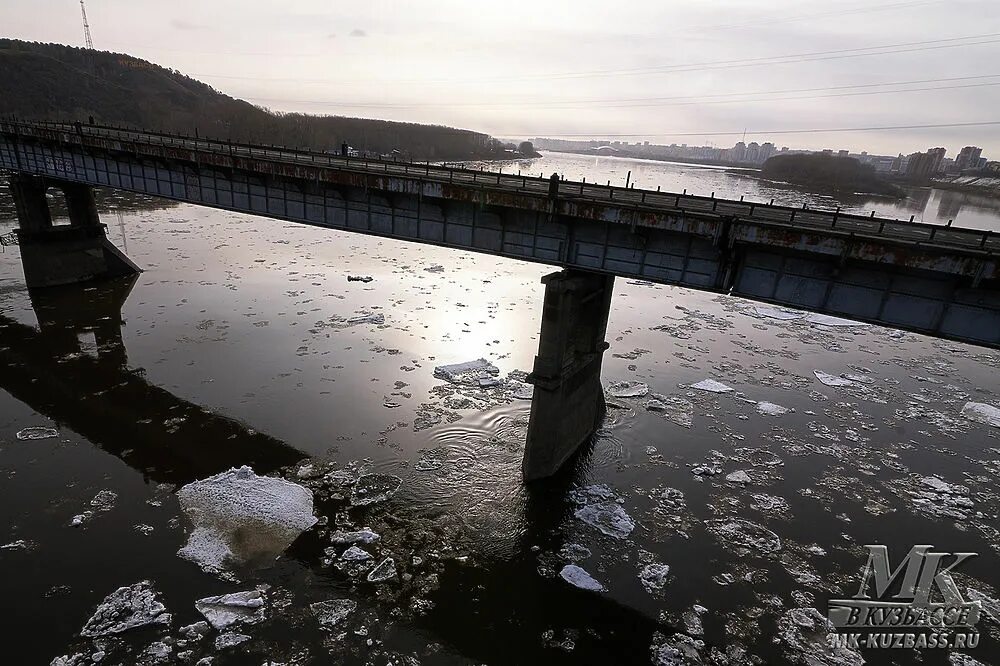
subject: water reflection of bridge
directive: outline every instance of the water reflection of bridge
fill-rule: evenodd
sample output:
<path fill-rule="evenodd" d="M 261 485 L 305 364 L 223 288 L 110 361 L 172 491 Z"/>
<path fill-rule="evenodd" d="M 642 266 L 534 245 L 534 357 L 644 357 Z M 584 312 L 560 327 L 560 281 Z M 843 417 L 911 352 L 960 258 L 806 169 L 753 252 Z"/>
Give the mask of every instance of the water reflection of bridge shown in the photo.
<path fill-rule="evenodd" d="M 182 484 L 246 463 L 262 474 L 300 461 L 305 455 L 277 439 L 255 431 L 241 423 L 209 411 L 147 381 L 143 369 L 129 369 L 122 333 L 123 322 L 121 309 L 135 282 L 134 275 L 88 288 L 70 286 L 30 293 L 39 324 L 37 329 L 6 317 L 0 317 L 0 387 L 39 413 L 76 432 L 142 473 L 147 480 Z M 95 346 L 80 342 L 92 335 Z"/>

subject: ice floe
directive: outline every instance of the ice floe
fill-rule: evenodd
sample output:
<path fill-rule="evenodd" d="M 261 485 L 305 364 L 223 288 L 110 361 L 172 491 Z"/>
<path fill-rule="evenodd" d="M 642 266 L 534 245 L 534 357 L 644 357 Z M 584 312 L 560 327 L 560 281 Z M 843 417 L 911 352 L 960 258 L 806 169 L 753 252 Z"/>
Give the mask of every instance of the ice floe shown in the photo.
<path fill-rule="evenodd" d="M 715 393 L 725 393 L 732 392 L 733 388 L 725 384 L 713 379 L 705 379 L 689 386 L 690 388 L 703 391 Z"/>
<path fill-rule="evenodd" d="M 652 563 L 644 566 L 639 575 L 639 579 L 647 593 L 654 594 L 661 592 L 665 586 L 670 569 L 669 565 L 656 563 Z"/>
<path fill-rule="evenodd" d="M 780 619 L 777 627 L 781 645 L 789 659 L 795 663 L 810 666 L 860 666 L 866 662 L 861 654 L 855 650 L 845 647 L 832 647 L 827 636 L 834 631 L 834 625 L 815 608 L 795 608 L 787 611 Z"/>
<path fill-rule="evenodd" d="M 594 591 L 605 591 L 603 585 L 596 580 L 586 571 L 577 565 L 571 564 L 565 566 L 560 570 L 559 574 L 562 579 L 574 586 L 585 590 Z"/>
<path fill-rule="evenodd" d="M 58 432 L 56 429 L 49 427 L 36 426 L 34 427 L 28 427 L 21 430 L 16 433 L 16 438 L 19 440 L 38 440 L 58 437 Z"/>
<path fill-rule="evenodd" d="M 313 514 L 313 497 L 311 491 L 301 485 L 281 479 L 257 476 L 251 468 L 244 466 L 183 486 L 178 493 L 181 508 L 194 526 L 186 544 L 177 554 L 194 562 L 207 572 L 222 573 L 229 565 L 271 560 L 281 554 L 301 533 L 314 525 L 318 520 Z"/>
<path fill-rule="evenodd" d="M 725 480 L 731 483 L 739 483 L 746 484 L 751 483 L 751 478 L 745 470 L 737 470 L 726 475 Z"/>
<path fill-rule="evenodd" d="M 241 644 L 251 639 L 251 636 L 244 634 L 233 632 L 227 632 L 219 635 L 215 638 L 214 645 L 216 650 L 224 650 Z"/>
<path fill-rule="evenodd" d="M 962 409 L 961 414 L 970 420 L 994 427 L 1000 428 L 1000 408 L 986 403 L 966 402 Z"/>
<path fill-rule="evenodd" d="M 852 380 L 843 376 L 834 375 L 818 370 L 813 370 L 814 374 L 818 380 L 826 386 L 835 387 L 843 387 L 854 386 L 857 384 Z"/>
<path fill-rule="evenodd" d="M 762 317 L 786 321 L 802 319 L 806 314 L 803 312 L 781 308 L 760 306 L 753 307 L 753 312 L 759 316 Z"/>
<path fill-rule="evenodd" d="M 265 601 L 259 590 L 246 591 L 202 598 L 195 602 L 195 609 L 217 630 L 224 630 L 234 623 L 253 624 L 262 621 L 264 617 L 264 605 Z"/>
<path fill-rule="evenodd" d="M 570 497 L 573 502 L 581 506 L 573 513 L 576 518 L 594 527 L 606 535 L 620 539 L 626 538 L 633 530 L 635 526 L 634 522 L 617 502 L 617 498 L 611 489 L 604 485 L 594 485 L 576 489 L 570 493 Z"/>
<path fill-rule="evenodd" d="M 649 388 L 647 384 L 635 381 L 624 380 L 618 381 L 610 382 L 607 387 L 608 394 L 616 398 L 636 398 L 646 396 L 649 392 Z"/>
<path fill-rule="evenodd" d="M 461 384 L 479 386 L 479 380 L 483 379 L 492 378 L 499 374 L 500 370 L 486 359 L 481 358 L 476 360 L 454 364 L 437 366 L 434 370 L 434 376 L 454 384 Z"/>
<path fill-rule="evenodd" d="M 119 588 L 110 594 L 99 605 L 80 633 L 82 637 L 95 638 L 118 634 L 134 628 L 152 625 L 170 625 L 171 616 L 160 601 L 150 581 L 142 581 L 135 584 Z"/>
<path fill-rule="evenodd" d="M 811 324 L 816 325 L 830 327 L 866 327 L 870 324 L 832 316 L 819 313 L 810 313 L 805 317 L 805 321 Z"/>
<path fill-rule="evenodd" d="M 387 581 L 397 576 L 397 571 L 393 557 L 386 557 L 373 569 L 369 572 L 366 578 L 367 582 L 377 583 Z"/>
<path fill-rule="evenodd" d="M 355 545 L 352 545 L 340 555 L 344 561 L 359 562 L 372 559 L 372 555 L 366 551 Z"/>
<path fill-rule="evenodd" d="M 741 518 L 724 518 L 705 521 L 707 528 L 728 546 L 743 548 L 750 550 L 758 554 L 767 554 L 775 552 L 781 549 L 781 541 L 777 534 L 763 526 Z"/>
<path fill-rule="evenodd" d="M 357 602 L 350 599 L 335 599 L 326 601 L 317 602 L 310 605 L 310 609 L 322 627 L 328 629 L 332 628 L 344 621 L 347 617 L 357 609 Z"/>
<path fill-rule="evenodd" d="M 380 535 L 366 527 L 356 531 L 335 531 L 330 536 L 330 541 L 335 544 L 346 545 L 359 544 L 357 543 L 368 544 L 373 543 L 380 539 Z"/>
<path fill-rule="evenodd" d="M 788 413 L 794 410 L 770 402 L 762 401 L 757 403 L 755 408 L 760 414 L 768 416 L 780 416 Z"/>
<path fill-rule="evenodd" d="M 402 483 L 402 479 L 398 476 L 374 473 L 360 476 L 352 489 L 351 502 L 352 506 L 364 506 L 387 500 L 398 491 Z"/>

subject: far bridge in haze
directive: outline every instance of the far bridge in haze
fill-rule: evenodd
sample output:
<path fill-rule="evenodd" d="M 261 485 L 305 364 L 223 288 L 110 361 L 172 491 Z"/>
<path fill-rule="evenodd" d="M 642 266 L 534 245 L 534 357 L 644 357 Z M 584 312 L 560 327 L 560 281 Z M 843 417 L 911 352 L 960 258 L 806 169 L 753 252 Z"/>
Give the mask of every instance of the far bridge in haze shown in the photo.
<path fill-rule="evenodd" d="M 1000 236 L 996 232 L 937 226 L 844 213 L 544 178 L 393 161 L 335 156 L 320 152 L 86 125 L 0 121 L 0 169 L 9 171 L 20 224 L 18 235 L 27 286 L 36 288 L 134 272 L 139 269 L 108 240 L 94 204 L 92 186 L 117 188 L 195 204 L 320 226 L 561 266 L 562 270 L 542 278 L 546 286 L 539 349 L 529 381 L 535 385 L 523 470 L 527 480 L 553 475 L 600 423 L 605 409 L 600 376 L 614 277 L 621 276 L 733 295 L 996 348 L 1000 346 Z M 71 224 L 53 226 L 45 197 L 48 188 L 64 191 Z"/>

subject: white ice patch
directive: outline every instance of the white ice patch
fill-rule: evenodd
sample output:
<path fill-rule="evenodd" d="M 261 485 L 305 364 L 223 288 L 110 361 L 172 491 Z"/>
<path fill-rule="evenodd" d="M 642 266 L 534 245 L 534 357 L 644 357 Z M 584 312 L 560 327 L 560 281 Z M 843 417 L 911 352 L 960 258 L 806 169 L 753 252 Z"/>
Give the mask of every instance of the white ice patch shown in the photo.
<path fill-rule="evenodd" d="M 789 653 L 789 657 L 794 663 L 807 664 L 814 666 L 859 666 L 865 663 L 863 656 L 855 650 L 845 647 L 831 647 L 829 640 L 829 634 L 835 631 L 834 625 L 815 608 L 795 608 L 787 611 L 778 621 L 778 631 L 781 646 Z"/>
<path fill-rule="evenodd" d="M 586 571 L 577 565 L 570 564 L 563 567 L 559 574 L 562 579 L 574 586 L 586 590 L 600 592 L 606 589 Z"/>
<path fill-rule="evenodd" d="M 434 370 L 434 376 L 454 384 L 465 384 L 475 386 L 479 386 L 479 380 L 494 377 L 499 374 L 500 370 L 486 359 L 481 358 L 476 360 L 456 364 L 437 366 Z"/>
<path fill-rule="evenodd" d="M 780 416 L 790 412 L 790 409 L 770 402 L 763 401 L 756 404 L 756 409 L 760 414 L 768 416 Z"/>
<path fill-rule="evenodd" d="M 1000 408 L 985 403 L 967 402 L 962 409 L 961 414 L 970 420 L 994 427 L 1000 428 Z"/>
<path fill-rule="evenodd" d="M 314 603 L 310 605 L 310 609 L 317 618 L 320 625 L 325 628 L 331 628 L 342 622 L 349 615 L 355 611 L 357 607 L 357 602 L 349 599 L 336 599 L 332 600 Z"/>
<path fill-rule="evenodd" d="M 38 440 L 58 437 L 58 432 L 55 428 L 38 426 L 25 428 L 16 433 L 16 438 L 19 440 Z"/>
<path fill-rule="evenodd" d="M 167 613 L 164 605 L 160 603 L 150 581 L 142 581 L 133 585 L 119 588 L 107 596 L 96 609 L 94 614 L 87 622 L 80 633 L 82 637 L 95 638 L 118 634 L 134 628 L 150 625 L 170 625 L 171 615 Z"/>
<path fill-rule="evenodd" d="M 832 327 L 865 327 L 870 325 L 866 323 L 817 313 L 812 313 L 807 315 L 805 321 L 811 324 Z"/>
<path fill-rule="evenodd" d="M 372 559 L 372 555 L 366 551 L 355 545 L 351 545 L 341 556 L 342 560 L 355 562 L 366 561 Z"/>
<path fill-rule="evenodd" d="M 725 480 L 731 483 L 740 483 L 747 484 L 751 483 L 751 478 L 747 472 L 743 470 L 737 470 L 726 475 Z"/>
<path fill-rule="evenodd" d="M 377 583 L 386 581 L 396 577 L 397 571 L 393 557 L 387 557 L 381 562 L 368 574 L 366 578 L 368 582 Z"/>
<path fill-rule="evenodd" d="M 664 589 L 670 569 L 668 565 L 654 563 L 652 564 L 647 564 L 641 571 L 639 575 L 640 581 L 647 592 L 651 594 L 656 594 Z"/>
<path fill-rule="evenodd" d="M 576 510 L 574 514 L 576 518 L 592 526 L 609 536 L 619 539 L 624 539 L 633 531 L 635 524 L 619 504 L 612 502 L 592 504 L 583 506 Z"/>
<path fill-rule="evenodd" d="M 514 388 L 513 394 L 515 399 L 524 400 L 530 400 L 533 398 L 534 386 L 527 383 L 517 381 L 512 383 Z"/>
<path fill-rule="evenodd" d="M 351 501 L 352 506 L 364 506 L 387 500 L 397 492 L 402 483 L 402 479 L 396 475 L 377 474 L 366 474 L 359 477 L 352 490 Z"/>
<path fill-rule="evenodd" d="M 813 370 L 814 374 L 818 380 L 826 386 L 835 387 L 841 387 L 856 386 L 855 382 L 845 377 L 834 375 L 817 370 Z"/>
<path fill-rule="evenodd" d="M 253 624 L 264 620 L 264 600 L 260 592 L 256 590 L 246 591 L 203 598 L 196 601 L 195 606 L 199 613 L 217 630 L 223 630 L 235 623 Z"/>
<path fill-rule="evenodd" d="M 217 636 L 214 642 L 214 645 L 217 650 L 227 649 L 243 643 L 250 640 L 252 636 L 233 632 L 227 632 Z"/>
<path fill-rule="evenodd" d="M 725 393 L 732 392 L 733 388 L 727 385 L 712 379 L 706 379 L 694 384 L 690 385 L 690 388 L 713 393 Z"/>
<path fill-rule="evenodd" d="M 271 561 L 282 553 L 299 535 L 317 522 L 313 512 L 313 495 L 306 487 L 281 479 L 257 476 L 250 467 L 243 466 L 182 487 L 178 493 L 181 507 L 194 526 L 186 545 L 178 551 L 178 555 L 194 562 L 207 572 L 222 573 L 229 565 Z"/>
<path fill-rule="evenodd" d="M 777 534 L 763 526 L 741 518 L 732 518 L 730 519 L 717 519 L 705 521 L 706 527 L 722 541 L 730 547 L 749 549 L 756 554 L 766 554 L 781 550 L 781 541 Z"/>
<path fill-rule="evenodd" d="M 360 530 L 347 532 L 343 531 L 337 531 L 332 533 L 330 537 L 331 542 L 341 545 L 348 545 L 360 543 L 369 544 L 374 542 L 380 539 L 380 535 L 373 531 L 369 528 L 365 527 Z"/>

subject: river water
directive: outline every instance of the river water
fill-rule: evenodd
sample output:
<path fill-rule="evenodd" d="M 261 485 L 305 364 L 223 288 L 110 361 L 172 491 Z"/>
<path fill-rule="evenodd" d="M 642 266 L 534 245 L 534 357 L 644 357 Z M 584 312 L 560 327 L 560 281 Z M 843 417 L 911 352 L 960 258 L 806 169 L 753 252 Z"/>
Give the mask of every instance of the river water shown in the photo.
<path fill-rule="evenodd" d="M 519 468 L 529 411 L 520 372 L 530 370 L 536 348 L 545 275 L 551 267 L 320 229 L 229 212 L 103 193 L 100 205 L 111 239 L 145 270 L 136 280 L 28 295 L 15 246 L 0 254 L 0 590 L 5 601 L 4 664 L 45 664 L 62 655 L 72 664 L 104 663 L 327 664 L 836 664 L 875 663 L 999 663 L 1000 425 L 989 423 L 989 406 L 1000 406 L 999 352 L 868 325 L 812 318 L 736 298 L 618 279 L 603 372 L 610 406 L 604 427 L 564 474 L 535 488 L 522 485 Z M 864 544 L 885 544 L 895 566 L 914 544 L 933 544 L 938 551 L 979 553 L 953 574 L 965 600 L 984 599 L 978 647 L 962 653 L 945 650 L 879 649 L 834 652 L 824 647 L 827 601 L 855 595 L 867 556 Z M 320 521 L 279 552 L 209 571 L 179 554 L 199 517 L 181 507 L 179 488 L 241 465 L 310 488 Z M 630 170 L 637 186 L 818 206 L 827 199 L 707 167 L 555 154 L 503 168 L 617 182 Z M 925 191 L 902 203 L 840 202 L 845 207 L 1000 229 L 1000 217 L 989 203 L 949 192 Z M 172 617 L 156 624 L 96 638 L 79 635 L 107 596 L 145 580 Z M 179 629 L 203 619 L 194 602 L 207 596 L 262 589 L 263 616 L 196 640 Z M 435 376 L 435 366 L 481 359 L 499 369 L 497 386 L 455 384 Z M 347 563 L 335 533 L 366 527 L 378 533 L 367 562 Z M 249 552 L 269 553 L 264 528 L 251 523 L 233 537 Z M 385 501 L 360 505 L 358 484 L 391 483 Z M 7 190 L 0 190 L 0 235 L 16 226 Z M 560 577 L 584 569 L 603 590 L 582 590 Z M 367 574 L 389 556 L 397 575 L 368 583 Z M 717 393 L 694 387 L 708 378 L 733 390 Z M 330 599 L 346 609 L 341 619 L 323 615 Z"/>

